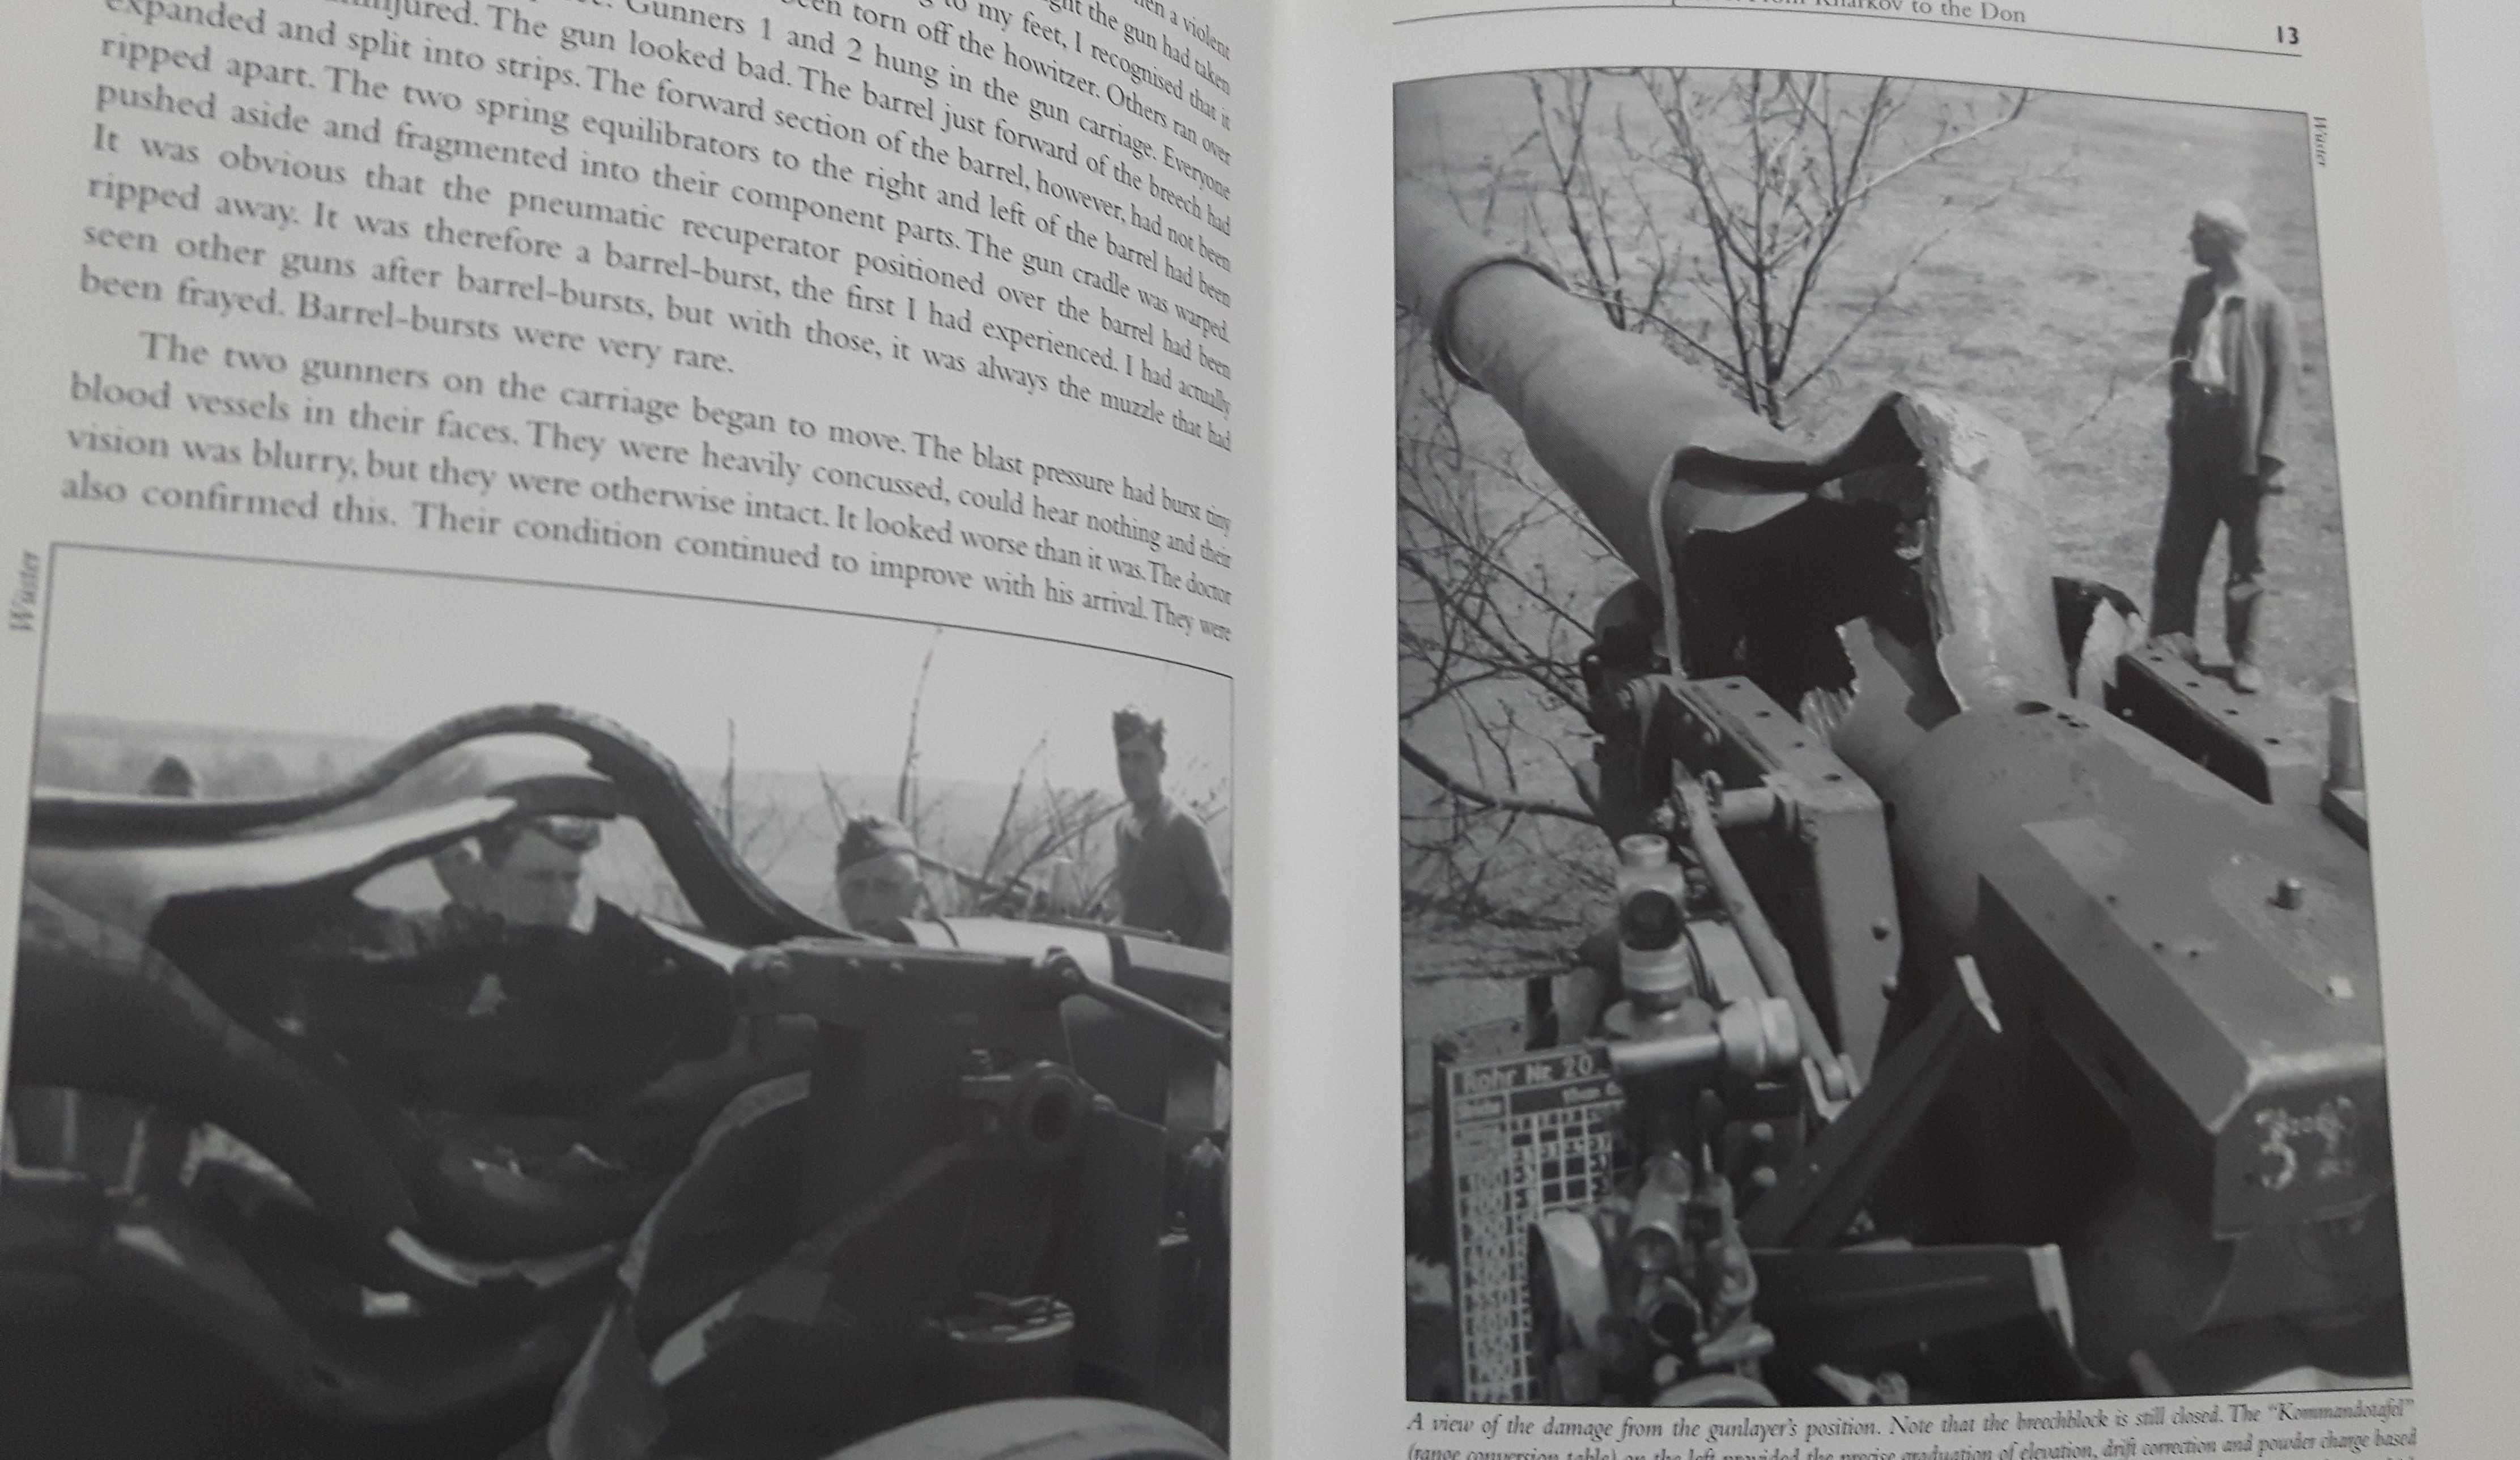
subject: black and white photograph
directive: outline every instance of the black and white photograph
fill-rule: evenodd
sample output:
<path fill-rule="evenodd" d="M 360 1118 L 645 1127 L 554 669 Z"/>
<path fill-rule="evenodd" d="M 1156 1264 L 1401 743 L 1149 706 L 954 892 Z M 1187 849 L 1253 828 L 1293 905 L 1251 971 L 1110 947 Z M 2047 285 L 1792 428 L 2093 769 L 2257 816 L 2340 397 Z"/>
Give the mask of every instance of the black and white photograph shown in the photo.
<path fill-rule="evenodd" d="M 66 545 L 51 554 L 0 1172 L 0 1426 L 13 1453 L 94 1456 L 722 1457 L 731 1460 L 1030 1455 L 1216 1460 L 1228 1445 L 1228 1239 L 1234 843 L 1232 681 L 1204 669 L 1068 643 L 895 619 L 681 596 Z"/>
<path fill-rule="evenodd" d="M 1634 67 L 1440 77 L 1395 88 L 1397 579 L 1409 1399 L 1564 1406 L 1851 1406 L 2149 1397 L 2201 1420 L 2211 1396 L 2409 1385 L 2362 741 L 2316 209 L 2323 123 L 2306 114 L 1817 71 Z M 1849 1418 L 1827 1434 L 1889 1436 L 1900 1421 Z"/>

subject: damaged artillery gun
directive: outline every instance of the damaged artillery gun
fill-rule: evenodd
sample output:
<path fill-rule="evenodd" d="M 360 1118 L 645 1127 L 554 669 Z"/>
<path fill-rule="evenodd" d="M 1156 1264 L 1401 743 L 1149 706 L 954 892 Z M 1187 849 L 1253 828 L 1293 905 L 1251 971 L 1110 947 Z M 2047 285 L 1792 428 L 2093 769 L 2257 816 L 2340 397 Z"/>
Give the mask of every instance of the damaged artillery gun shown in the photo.
<path fill-rule="evenodd" d="M 1646 340 L 1613 329 L 1536 262 L 1494 250 L 1434 205 L 1403 199 L 1398 243 L 1399 302 L 1427 325 L 1440 365 L 1508 412 L 1539 464 L 1638 577 L 1603 602 L 1581 665 L 1597 751 L 1580 786 L 1617 859 L 1615 913 L 1566 976 L 1537 982 L 1519 1053 L 1438 1048 L 1430 1258 L 1450 1267 L 1451 1321 L 1413 1324 L 1412 1396 L 1472 1401 L 1716 1405 L 1996 1399 L 2316 1387 L 2403 1377 L 2405 1348 L 2370 884 L 2351 701 L 2332 702 L 2326 757 L 2253 729 L 2247 706 L 2177 658 L 2142 643 L 2131 602 L 2052 570 L 2039 478 L 2017 434 L 1969 405 L 1923 394 L 1890 395 L 1844 443 L 1807 451 Z"/>
<path fill-rule="evenodd" d="M 9 1076 L 20 1136 L 34 1134 L 27 1091 L 48 1086 L 56 1112 L 147 1112 L 130 1149 L 82 1160 L 72 1138 L 0 1171 L 0 1394 L 15 1436 L 66 1454 L 193 1447 L 596 1460 L 1018 1453 L 1216 1460 L 1224 1430 L 1227 1283 L 1224 1068 L 1230 984 L 1224 958 L 1119 929 L 966 918 L 900 925 L 887 939 L 836 933 L 782 900 L 742 865 L 668 759 L 614 724 L 554 706 L 495 707 L 438 725 L 324 792 L 254 802 L 38 794 L 33 808 Z M 640 825 L 694 916 L 672 923 L 601 904 L 593 930 L 561 940 L 468 947 L 458 988 L 548 984 L 563 952 L 587 975 L 580 1011 L 598 1021 L 669 982 L 722 1011 L 724 1051 L 565 1115 L 556 1160 L 516 1160 L 514 1108 L 416 1110 L 306 1013 L 309 990 L 386 990 L 435 977 L 429 947 L 350 957 L 339 938 L 369 882 L 521 817 L 631 819 Z M 583 751 L 588 767 L 391 812 L 381 799 L 433 757 L 486 736 L 555 737 Z M 542 1053 L 601 1058 L 596 1032 Z M 175 1133 L 174 1160 L 153 1154 L 150 1125 Z"/>

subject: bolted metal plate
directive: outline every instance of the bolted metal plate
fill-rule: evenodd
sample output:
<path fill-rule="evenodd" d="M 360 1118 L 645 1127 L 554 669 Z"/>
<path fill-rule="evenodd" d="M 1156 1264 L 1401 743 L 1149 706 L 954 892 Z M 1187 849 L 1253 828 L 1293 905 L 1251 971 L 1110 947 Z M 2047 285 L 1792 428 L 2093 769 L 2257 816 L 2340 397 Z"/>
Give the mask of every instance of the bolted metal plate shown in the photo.
<path fill-rule="evenodd" d="M 1869 1079 L 1903 945 L 1884 811 L 1875 790 L 1831 750 L 1826 737 L 1814 732 L 1743 676 L 1680 682 L 1667 681 L 1659 743 L 1692 773 L 1714 770 L 1732 788 L 1765 787 L 1783 802 L 1778 826 L 1733 834 L 1728 841 L 1795 963 L 1804 990 L 1859 1079 Z"/>
<path fill-rule="evenodd" d="M 2267 696 L 2240 696 L 2223 677 L 2203 671 L 2167 648 L 2148 644 L 2123 657 L 2107 700 L 2109 709 L 2263 803 L 2290 807 L 2318 805 L 2326 773 L 2324 752 L 2277 723 Z"/>
<path fill-rule="evenodd" d="M 2007 857 L 1986 871 L 1980 958 L 2024 983 L 2050 1032 L 2111 1107 L 2173 1196 L 2220 1235 L 2352 1213 L 2392 1186 L 2376 960 L 2369 901 L 2356 861 L 2303 855 L 2237 838 L 2139 839 L 2105 815 L 2027 825 Z"/>

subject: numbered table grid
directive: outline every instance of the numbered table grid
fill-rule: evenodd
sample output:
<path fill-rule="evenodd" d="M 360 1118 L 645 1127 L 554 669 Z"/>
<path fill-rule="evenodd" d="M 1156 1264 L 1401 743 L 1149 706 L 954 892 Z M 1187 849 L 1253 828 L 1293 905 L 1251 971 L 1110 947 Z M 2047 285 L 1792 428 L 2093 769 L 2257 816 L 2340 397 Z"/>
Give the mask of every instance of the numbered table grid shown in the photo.
<path fill-rule="evenodd" d="M 1559 1209 L 1588 1209 L 1610 1193 L 1623 1154 L 1620 1134 L 1623 1101 L 1606 1075 L 1547 1079 L 1564 1070 L 1564 1056 L 1531 1057 L 1455 1069 L 1443 1117 L 1450 1122 L 1451 1176 L 1464 1401 L 1528 1403 L 1537 1397 L 1526 1297 L 1527 1231 L 1543 1214 Z"/>

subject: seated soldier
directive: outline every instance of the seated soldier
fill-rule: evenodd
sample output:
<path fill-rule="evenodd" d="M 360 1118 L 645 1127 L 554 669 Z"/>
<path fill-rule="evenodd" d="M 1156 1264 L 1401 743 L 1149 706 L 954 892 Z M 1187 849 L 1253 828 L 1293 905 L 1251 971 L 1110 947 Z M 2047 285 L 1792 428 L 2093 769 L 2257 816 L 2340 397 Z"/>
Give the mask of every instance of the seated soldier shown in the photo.
<path fill-rule="evenodd" d="M 639 1129 L 632 1113 L 691 1085 L 694 1098 L 741 1087 L 741 1070 L 695 1081 L 692 1071 L 751 1062 L 738 1045 L 731 990 L 722 975 L 676 953 L 628 914 L 600 900 L 581 918 L 583 862 L 601 839 L 599 823 L 572 817 L 539 816 L 507 820 L 437 855 L 432 863 L 450 897 L 442 908 L 415 912 L 363 907 L 333 948 L 294 979 L 287 1022 L 339 1056 L 378 1095 L 410 1114 L 423 1129 L 519 1169 L 549 1174 L 680 1158 Z"/>
<path fill-rule="evenodd" d="M 449 911 L 501 919 L 517 928 L 572 927 L 579 913 L 584 859 L 601 841 L 601 824 L 578 817 L 546 816 L 510 820 L 491 827 L 468 843 L 460 843 L 439 852 L 430 863 L 450 897 Z"/>

